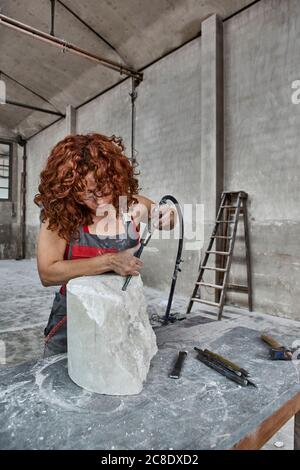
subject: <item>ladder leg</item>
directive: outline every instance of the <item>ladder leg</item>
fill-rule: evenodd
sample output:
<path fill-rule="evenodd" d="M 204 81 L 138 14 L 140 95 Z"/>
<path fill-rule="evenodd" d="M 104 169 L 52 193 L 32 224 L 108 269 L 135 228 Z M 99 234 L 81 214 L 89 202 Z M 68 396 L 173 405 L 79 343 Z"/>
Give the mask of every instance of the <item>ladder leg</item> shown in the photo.
<path fill-rule="evenodd" d="M 222 239 L 216 239 L 216 251 L 227 252 L 228 241 L 224 238 Z M 226 262 L 226 257 L 223 255 L 216 255 L 215 265 L 216 267 L 225 268 Z M 224 273 L 221 271 L 216 271 L 215 280 L 215 284 L 219 285 L 223 285 L 224 277 Z M 223 236 L 227 236 L 227 224 L 220 224 L 219 235 Z M 227 208 L 223 208 L 222 217 L 219 217 L 220 219 L 227 220 L 229 210 Z M 221 293 L 220 290 L 215 290 L 215 302 L 218 303 L 220 302 Z M 225 196 L 220 204 L 224 205 L 228 204 L 230 200 L 228 195 L 226 193 Z"/>
<path fill-rule="evenodd" d="M 227 285 L 228 281 L 231 264 L 233 255 L 233 251 L 235 243 L 237 229 L 239 218 L 240 212 L 241 200 L 238 196 L 237 207 L 234 218 L 234 227 L 232 233 L 232 238 L 230 242 L 230 247 L 229 251 L 230 253 L 228 257 L 226 267 L 226 271 L 224 276 L 224 280 L 223 289 L 221 293 L 220 304 L 219 311 L 218 320 L 221 320 L 226 296 Z"/>
<path fill-rule="evenodd" d="M 221 239 L 216 242 L 217 251 L 226 252 L 227 244 L 228 240 L 224 239 Z M 216 266 L 221 268 L 225 268 L 226 262 L 226 257 L 223 255 L 216 255 Z M 223 285 L 224 277 L 224 273 L 221 271 L 217 271 L 216 276 L 215 283 L 218 285 Z M 226 224 L 222 223 L 220 229 L 220 236 L 226 236 L 228 226 L 227 222 Z M 220 290 L 216 290 L 215 295 L 215 300 L 218 304 L 220 302 L 221 292 Z M 229 211 L 226 207 L 223 211 L 223 219 L 227 221 Z M 225 204 L 228 202 L 225 200 Z"/>
<path fill-rule="evenodd" d="M 189 314 L 191 311 L 193 305 L 193 301 L 192 298 L 196 297 L 199 287 L 200 286 L 196 283 L 191 297 L 188 305 L 187 312 L 185 313 Z M 197 282 L 201 282 L 203 276 L 204 270 L 203 268 L 199 270 L 198 279 L 197 277 Z M 203 262 L 204 264 L 204 261 L 206 265 L 207 259 L 207 253 L 206 255 Z M 201 266 L 201 261 L 200 264 Z"/>
<path fill-rule="evenodd" d="M 188 306 L 186 313 L 189 314 L 190 313 L 192 308 L 193 302 L 194 301 L 190 300 Z"/>
<path fill-rule="evenodd" d="M 190 313 L 194 302 L 193 302 L 192 298 L 196 297 L 199 287 L 200 286 L 196 283 L 191 297 L 187 308 L 187 314 Z M 214 240 L 213 236 L 217 234 L 218 226 L 218 224 L 216 223 L 213 230 L 208 246 L 207 251 L 210 251 L 214 242 Z M 224 205 L 224 201 L 226 200 L 226 194 L 222 193 L 220 206 L 218 212 L 217 217 L 217 221 L 220 217 L 221 212 L 222 214 L 222 205 Z M 203 277 L 204 271 L 204 269 L 199 267 L 199 272 L 197 280 L 197 282 L 201 282 Z M 200 265 L 206 266 L 209 257 L 209 253 L 205 253 L 205 255 L 203 261 L 200 260 Z"/>
<path fill-rule="evenodd" d="M 218 320 L 219 322 L 222 318 L 222 314 L 223 312 L 225 297 L 223 303 L 222 301 L 220 306 L 219 309 L 218 316 Z"/>
<path fill-rule="evenodd" d="M 248 293 L 248 305 L 249 311 L 252 311 L 253 307 L 252 302 L 252 288 L 251 267 L 251 260 L 250 241 L 249 236 L 248 215 L 246 202 L 247 201 L 243 199 L 243 207 L 244 229 L 245 242 L 246 254 L 247 275 Z"/>

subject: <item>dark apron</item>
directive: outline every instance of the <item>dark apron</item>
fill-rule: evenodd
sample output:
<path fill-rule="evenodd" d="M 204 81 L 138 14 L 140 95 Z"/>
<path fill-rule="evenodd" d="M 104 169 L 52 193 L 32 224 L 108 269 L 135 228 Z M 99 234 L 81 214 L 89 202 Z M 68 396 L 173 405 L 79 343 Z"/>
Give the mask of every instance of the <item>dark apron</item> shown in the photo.
<path fill-rule="evenodd" d="M 139 240 L 139 235 L 138 230 L 132 218 L 126 222 L 126 230 L 125 234 L 114 236 L 99 236 L 95 234 L 90 234 L 87 226 L 81 226 L 79 230 L 80 234 L 79 240 L 71 241 L 66 247 L 64 258 L 65 260 L 80 259 L 98 256 L 108 253 L 122 251 L 136 246 Z M 44 331 L 45 341 L 44 357 L 67 352 L 67 294 L 66 285 L 62 285 L 59 291 L 55 295 L 47 326 Z"/>

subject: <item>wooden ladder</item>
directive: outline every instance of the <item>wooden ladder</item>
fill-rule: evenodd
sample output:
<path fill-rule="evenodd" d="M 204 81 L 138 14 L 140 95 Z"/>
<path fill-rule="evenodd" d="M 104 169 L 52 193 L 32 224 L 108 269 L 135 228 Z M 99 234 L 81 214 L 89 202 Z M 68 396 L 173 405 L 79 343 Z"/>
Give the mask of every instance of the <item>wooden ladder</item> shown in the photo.
<path fill-rule="evenodd" d="M 186 313 L 190 313 L 194 302 L 198 302 L 204 304 L 218 307 L 218 320 L 221 320 L 225 301 L 226 293 L 228 289 L 246 293 L 248 294 L 248 305 L 249 311 L 252 311 L 252 296 L 251 265 L 247 205 L 248 194 L 244 191 L 226 192 L 225 190 L 222 194 L 215 224 L 208 246 L 203 259 L 200 263 L 198 276 Z M 247 285 L 228 284 L 228 282 L 234 247 L 236 239 L 237 229 L 240 215 L 243 215 L 247 274 Z M 215 289 L 215 302 L 201 298 L 200 286 Z M 203 275 L 206 269 L 215 271 L 215 284 L 211 283 L 203 282 Z M 206 266 L 210 255 L 215 255 L 216 259 L 215 266 Z M 215 241 L 215 249 L 212 248 Z"/>

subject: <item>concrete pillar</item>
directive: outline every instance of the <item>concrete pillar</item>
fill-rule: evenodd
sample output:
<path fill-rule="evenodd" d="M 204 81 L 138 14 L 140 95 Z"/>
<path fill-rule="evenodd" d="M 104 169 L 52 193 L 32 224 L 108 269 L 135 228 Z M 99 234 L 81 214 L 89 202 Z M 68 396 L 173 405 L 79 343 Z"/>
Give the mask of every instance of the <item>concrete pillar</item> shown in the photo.
<path fill-rule="evenodd" d="M 214 221 L 216 213 L 216 209 L 219 203 L 219 198 L 223 188 L 223 45 L 222 22 L 216 15 L 212 15 L 202 23 L 201 50 L 201 199 L 205 206 L 205 219 L 210 222 Z"/>
<path fill-rule="evenodd" d="M 76 134 L 76 110 L 73 106 L 69 105 L 66 108 L 66 133 L 67 135 L 72 134 Z"/>
<path fill-rule="evenodd" d="M 220 198 L 223 188 L 223 155 L 224 151 L 223 138 L 223 26 L 222 21 L 217 15 L 213 15 L 202 22 L 201 45 L 201 184 L 200 191 L 201 203 L 204 204 L 204 212 L 205 226 L 204 235 L 205 239 L 204 246 L 205 250 L 215 222 L 217 209 L 220 202 Z M 210 279 L 214 282 L 216 279 Z"/>

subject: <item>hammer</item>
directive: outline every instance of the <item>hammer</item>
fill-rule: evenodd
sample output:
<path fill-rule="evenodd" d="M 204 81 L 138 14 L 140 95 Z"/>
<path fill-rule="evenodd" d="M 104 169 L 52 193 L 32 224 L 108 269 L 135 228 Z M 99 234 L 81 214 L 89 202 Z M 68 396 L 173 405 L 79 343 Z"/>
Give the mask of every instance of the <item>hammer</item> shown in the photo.
<path fill-rule="evenodd" d="M 270 346 L 271 346 L 270 352 L 270 356 L 272 360 L 292 360 L 292 351 L 284 346 L 281 345 L 275 340 L 271 337 L 265 334 L 261 335 L 261 339 Z"/>

